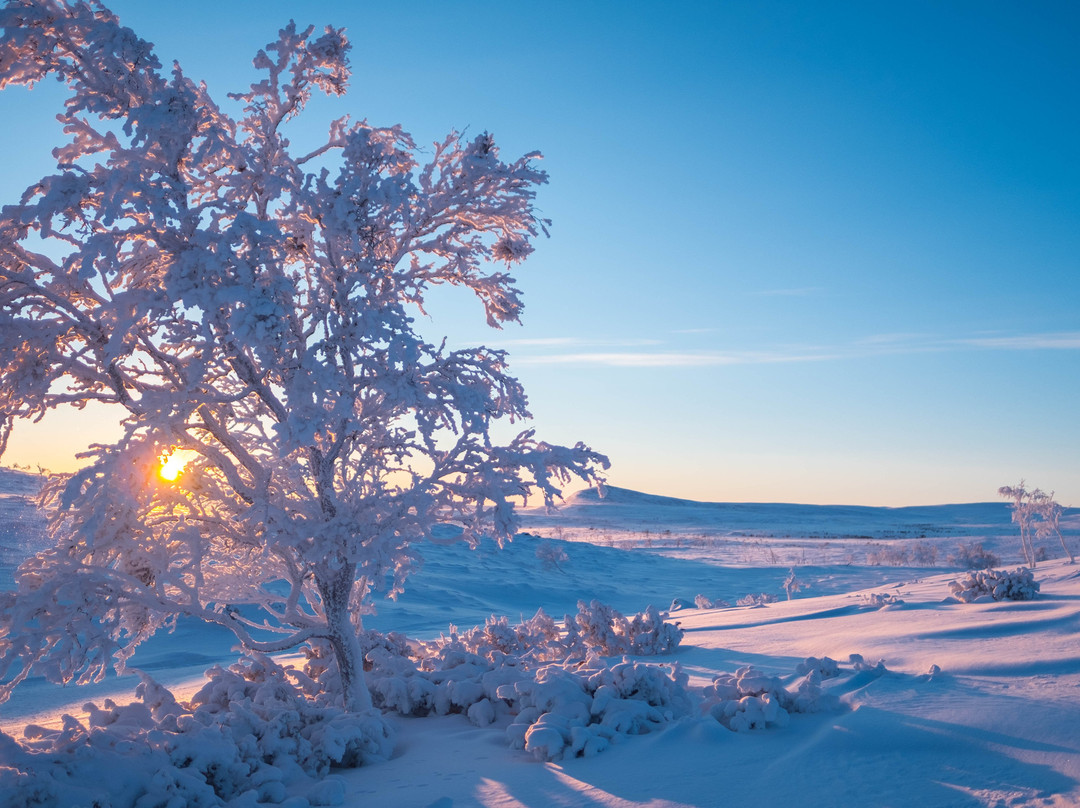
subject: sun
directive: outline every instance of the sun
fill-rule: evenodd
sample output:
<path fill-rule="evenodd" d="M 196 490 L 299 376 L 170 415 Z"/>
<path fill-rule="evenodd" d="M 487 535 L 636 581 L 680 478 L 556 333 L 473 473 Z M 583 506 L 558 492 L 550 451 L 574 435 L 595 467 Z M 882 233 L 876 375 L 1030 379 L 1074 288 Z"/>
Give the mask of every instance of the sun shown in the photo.
<path fill-rule="evenodd" d="M 172 449 L 162 453 L 159 457 L 160 464 L 158 474 L 164 481 L 175 482 L 188 464 L 196 455 L 194 451 L 181 449 Z"/>

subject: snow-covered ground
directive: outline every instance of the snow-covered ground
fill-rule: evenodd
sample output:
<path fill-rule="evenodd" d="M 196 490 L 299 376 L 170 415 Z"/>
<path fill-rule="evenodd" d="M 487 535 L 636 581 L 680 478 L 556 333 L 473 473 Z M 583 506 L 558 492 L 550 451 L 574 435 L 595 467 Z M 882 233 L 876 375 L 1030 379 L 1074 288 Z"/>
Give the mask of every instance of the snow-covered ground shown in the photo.
<path fill-rule="evenodd" d="M 675 653 L 641 660 L 680 667 L 696 700 L 689 711 L 645 735 L 621 735 L 601 754 L 543 762 L 507 744 L 508 715 L 480 728 L 461 714 L 421 718 L 390 716 L 397 733 L 394 756 L 388 761 L 336 773 L 326 799 L 348 806 L 719 806 L 723 805 L 1080 806 L 1080 565 L 1069 565 L 1050 544 L 1034 575 L 1042 590 L 1034 600 L 964 603 L 951 596 L 949 584 L 963 575 L 947 558 L 959 545 L 980 542 L 1010 569 L 1019 564 L 1019 542 L 1004 503 L 894 509 L 788 505 L 690 503 L 614 489 L 605 501 L 583 491 L 558 513 L 528 512 L 524 534 L 507 547 L 425 546 L 425 563 L 399 601 L 381 603 L 369 627 L 434 639 L 452 623 L 464 629 L 500 613 L 515 623 L 541 608 L 556 618 L 575 612 L 578 599 L 602 601 L 627 614 L 701 596 L 718 604 L 764 593 L 779 599 L 764 606 L 685 607 L 670 612 L 686 633 Z M 823 678 L 820 685 L 837 703 L 761 728 L 734 732 L 710 714 L 708 689 L 717 677 L 751 666 L 794 689 L 806 657 L 836 659 L 838 675 Z M 228 639 L 201 626 L 182 624 L 175 634 L 157 637 L 135 657 L 138 665 L 182 695 L 201 685 L 200 670 L 230 658 Z M 73 691 L 29 680 L 0 711 L 0 727 L 16 736 L 29 721 L 56 727 L 64 710 L 81 717 L 81 705 L 132 686 L 125 678 Z M 14 563 L 42 543 L 25 478 L 6 472 L 0 474 L 0 585 L 9 586 Z M 1080 515 L 1070 509 L 1063 520 L 1067 542 L 1077 549 Z M 783 585 L 791 569 L 806 587 L 786 601 Z M 17 806 L 27 795 L 7 794 L 0 801 Z"/>

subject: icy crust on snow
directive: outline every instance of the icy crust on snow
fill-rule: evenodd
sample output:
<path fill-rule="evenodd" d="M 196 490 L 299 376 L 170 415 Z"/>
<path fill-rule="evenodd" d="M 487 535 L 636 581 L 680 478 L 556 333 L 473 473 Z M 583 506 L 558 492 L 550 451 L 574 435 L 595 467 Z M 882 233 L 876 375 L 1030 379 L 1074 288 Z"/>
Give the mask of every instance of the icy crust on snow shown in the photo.
<path fill-rule="evenodd" d="M 1035 580 L 1032 571 L 1025 567 L 1020 567 L 1011 571 L 987 569 L 968 572 L 964 577 L 949 583 L 950 593 L 959 600 L 967 603 L 1009 600 L 1033 600 L 1040 590 L 1040 584 Z"/>
<path fill-rule="evenodd" d="M 86 704 L 87 724 L 66 715 L 60 731 L 28 726 L 22 743 L 0 732 L 0 794 L 8 795 L 4 805 L 68 806 L 108 804 L 114 808 L 198 808 L 224 805 L 236 808 L 266 804 L 293 806 L 340 805 L 346 796 L 342 780 L 328 775 L 332 767 L 348 767 L 390 757 L 393 738 L 381 714 L 347 712 L 311 695 L 312 679 L 262 656 L 253 654 L 226 669 L 216 665 L 207 672 L 208 683 L 185 705 L 145 675 L 135 694 L 140 700 L 120 707 L 107 699 L 102 707 Z"/>

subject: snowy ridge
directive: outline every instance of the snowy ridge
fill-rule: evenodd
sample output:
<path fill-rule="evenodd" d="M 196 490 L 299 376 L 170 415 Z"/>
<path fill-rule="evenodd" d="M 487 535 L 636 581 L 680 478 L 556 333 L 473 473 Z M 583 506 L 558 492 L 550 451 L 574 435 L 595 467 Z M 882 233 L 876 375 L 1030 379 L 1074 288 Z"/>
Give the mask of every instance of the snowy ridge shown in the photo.
<path fill-rule="evenodd" d="M 607 519 L 626 522 L 636 519 L 643 524 L 711 527 L 717 530 L 753 530 L 760 533 L 811 534 L 828 526 L 830 534 L 878 537 L 882 534 L 908 534 L 953 532 L 962 535 L 981 530 L 996 533 L 1011 530 L 1011 512 L 1006 502 L 965 503 L 929 506 L 885 507 L 841 505 L 811 505 L 787 503 L 743 503 L 701 502 L 654 495 L 616 487 L 607 487 L 603 499 L 595 489 L 580 490 L 571 495 L 559 513 L 567 521 L 594 519 Z M 1080 510 L 1070 509 L 1070 515 L 1080 517 Z"/>

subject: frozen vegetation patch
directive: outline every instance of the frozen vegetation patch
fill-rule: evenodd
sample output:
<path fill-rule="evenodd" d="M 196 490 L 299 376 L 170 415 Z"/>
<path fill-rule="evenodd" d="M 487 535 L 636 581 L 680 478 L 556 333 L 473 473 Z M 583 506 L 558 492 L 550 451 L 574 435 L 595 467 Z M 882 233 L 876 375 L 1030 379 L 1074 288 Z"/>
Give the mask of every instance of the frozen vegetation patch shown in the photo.
<path fill-rule="evenodd" d="M 1041 586 L 1034 578 L 1032 571 L 1022 566 L 1011 571 L 985 570 L 975 570 L 967 573 L 963 578 L 950 582 L 949 587 L 953 596 L 966 603 L 977 602 L 1012 600 L 1030 600 L 1035 598 Z"/>
<path fill-rule="evenodd" d="M 1000 557 L 985 548 L 981 542 L 971 542 L 958 545 L 955 553 L 949 555 L 947 560 L 950 564 L 967 569 L 976 570 L 988 569 L 1001 563 Z"/>
<path fill-rule="evenodd" d="M 755 607 L 762 607 L 769 604 L 777 602 L 778 598 L 774 595 L 769 593 L 750 593 L 740 598 L 736 601 L 736 605 L 740 606 Z"/>
<path fill-rule="evenodd" d="M 810 713 L 836 709 L 839 705 L 838 699 L 822 689 L 821 680 L 838 674 L 838 667 L 832 659 L 819 660 L 810 657 L 799 666 L 801 676 L 792 689 L 787 689 L 779 677 L 769 676 L 751 666 L 740 667 L 735 674 L 722 674 L 713 679 L 713 683 L 705 688 L 702 710 L 729 729 L 735 731 L 745 731 L 773 726 L 786 726 L 792 713 Z"/>
<path fill-rule="evenodd" d="M 135 691 L 139 701 L 120 706 L 107 699 L 102 707 L 85 705 L 89 718 L 85 724 L 68 715 L 59 731 L 27 726 L 22 743 L 0 733 L 0 790 L 17 804 L 62 808 L 75 805 L 146 806 L 248 806 L 283 803 L 289 795 L 306 794 L 307 805 L 342 804 L 344 792 L 335 800 L 337 778 L 327 777 L 332 767 L 352 767 L 390 756 L 393 738 L 379 712 L 346 712 L 313 693 L 313 681 L 299 672 L 284 668 L 265 656 L 252 654 L 227 669 L 215 666 L 207 673 L 209 680 L 188 705 L 176 701 L 171 693 L 145 676 Z"/>
<path fill-rule="evenodd" d="M 861 596 L 867 607 L 882 609 L 893 609 L 898 608 L 903 605 L 904 601 L 895 594 L 887 593 L 868 593 Z"/>
<path fill-rule="evenodd" d="M 694 607 L 701 609 L 728 608 L 731 604 L 725 600 L 721 599 L 711 599 L 702 594 L 697 594 L 694 599 Z"/>
<path fill-rule="evenodd" d="M 540 760 L 557 760 L 564 757 L 591 756 L 603 751 L 617 736 L 646 734 L 691 711 L 686 677 L 677 666 L 658 666 L 627 660 L 611 665 L 594 652 L 584 660 L 543 666 L 531 677 L 499 685 L 496 696 L 517 713 L 506 731 L 511 748 L 527 750 Z"/>
<path fill-rule="evenodd" d="M 483 625 L 462 632 L 451 625 L 449 635 L 430 642 L 407 641 L 397 636 L 370 635 L 365 643 L 369 650 L 365 654 L 374 701 L 379 707 L 406 715 L 462 713 L 480 727 L 494 722 L 497 718 L 518 712 L 525 691 L 517 692 L 513 687 L 542 678 L 540 672 L 554 665 L 571 670 L 598 658 L 627 655 L 650 656 L 672 653 L 681 642 L 683 631 L 651 607 L 629 619 L 614 609 L 595 600 L 588 604 L 580 600 L 578 613 L 559 624 L 540 609 L 535 616 L 512 627 L 506 617 L 491 617 Z M 314 676 L 323 672 L 308 665 Z"/>

